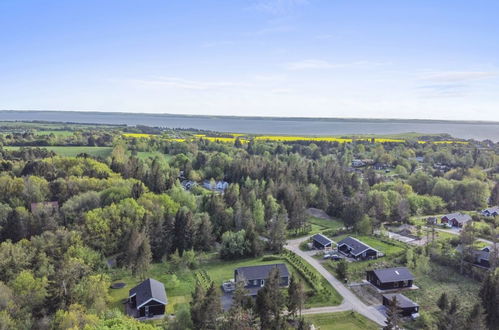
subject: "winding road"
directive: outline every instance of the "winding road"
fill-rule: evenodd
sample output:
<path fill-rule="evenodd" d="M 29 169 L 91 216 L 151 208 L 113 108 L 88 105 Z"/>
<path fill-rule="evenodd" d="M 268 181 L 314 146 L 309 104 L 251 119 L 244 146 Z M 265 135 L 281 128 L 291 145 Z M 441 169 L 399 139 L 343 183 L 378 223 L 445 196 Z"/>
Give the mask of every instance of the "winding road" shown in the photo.
<path fill-rule="evenodd" d="M 298 255 L 306 261 L 318 271 L 336 290 L 343 298 L 343 302 L 337 306 L 332 306 L 312 308 L 303 310 L 301 314 L 308 314 L 329 313 L 353 310 L 358 313 L 375 322 L 381 326 L 385 326 L 386 317 L 373 306 L 369 306 L 364 303 L 340 281 L 334 277 L 331 273 L 324 268 L 320 262 L 305 252 L 300 250 L 299 245 L 303 242 L 309 239 L 309 237 L 305 237 L 287 241 L 286 249 L 293 252 Z"/>

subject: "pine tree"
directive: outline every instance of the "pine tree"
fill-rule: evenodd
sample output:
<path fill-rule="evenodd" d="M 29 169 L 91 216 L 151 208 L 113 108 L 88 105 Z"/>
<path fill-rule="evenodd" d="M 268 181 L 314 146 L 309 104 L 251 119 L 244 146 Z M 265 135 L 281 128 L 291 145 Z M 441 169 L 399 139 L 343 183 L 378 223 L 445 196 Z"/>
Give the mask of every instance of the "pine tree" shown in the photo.
<path fill-rule="evenodd" d="M 207 311 L 204 308 L 204 302 L 206 295 L 204 288 L 198 283 L 195 288 L 194 292 L 192 294 L 192 299 L 190 303 L 191 311 L 191 318 L 193 325 L 193 329 L 201 329 L 205 321 Z"/>
<path fill-rule="evenodd" d="M 448 297 L 446 293 L 447 292 L 443 292 L 439 298 L 437 302 L 437 305 L 441 311 L 446 311 L 448 308 L 449 304 Z"/>
<path fill-rule="evenodd" d="M 304 304 L 305 296 L 304 287 L 302 282 L 293 276 L 291 279 L 290 284 L 288 288 L 288 300 L 287 304 L 288 312 L 292 317 L 295 317 L 298 311 L 301 317 L 301 312 Z"/>
<path fill-rule="evenodd" d="M 466 329 L 481 330 L 487 330 L 488 328 L 486 325 L 486 321 L 485 317 L 484 310 L 481 305 L 482 304 L 476 303 L 470 313 L 465 325 Z"/>
<path fill-rule="evenodd" d="M 279 329 L 284 328 L 283 319 L 280 317 L 286 300 L 280 290 L 279 283 L 280 278 L 278 270 L 276 267 L 270 274 L 268 279 L 265 283 L 264 287 L 260 289 L 257 295 L 255 307 L 256 307 L 256 312 L 260 318 L 261 328 L 264 329 Z"/>
<path fill-rule="evenodd" d="M 269 231 L 270 236 L 269 243 L 269 248 L 274 252 L 278 253 L 282 252 L 283 247 L 286 241 L 286 229 L 287 225 L 286 222 L 287 216 L 286 209 L 282 206 L 277 217 L 272 220 Z"/>
<path fill-rule="evenodd" d="M 387 315 L 386 326 L 382 328 L 384 329 L 382 330 L 393 330 L 400 329 L 399 325 L 400 321 L 398 302 L 396 296 L 393 296 L 392 300 L 390 301 L 389 306 L 387 310 Z"/>
<path fill-rule="evenodd" d="M 207 291 L 205 298 L 203 302 L 203 310 L 205 311 L 205 315 L 204 324 L 202 329 L 216 329 L 217 325 L 218 319 L 222 313 L 220 290 L 215 285 L 213 281 Z"/>
<path fill-rule="evenodd" d="M 479 295 L 482 301 L 482 305 L 486 315 L 486 322 L 487 326 L 491 329 L 495 329 L 499 328 L 499 279 L 498 281 L 499 276 L 492 273 L 489 273 L 482 285 L 480 290 Z"/>

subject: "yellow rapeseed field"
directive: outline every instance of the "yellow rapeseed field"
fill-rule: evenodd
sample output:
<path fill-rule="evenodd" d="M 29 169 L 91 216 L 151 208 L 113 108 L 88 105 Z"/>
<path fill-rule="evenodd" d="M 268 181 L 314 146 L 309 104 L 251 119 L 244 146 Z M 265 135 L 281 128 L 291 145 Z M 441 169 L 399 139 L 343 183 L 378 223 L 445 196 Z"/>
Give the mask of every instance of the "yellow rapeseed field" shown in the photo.
<path fill-rule="evenodd" d="M 371 138 L 350 138 L 328 137 L 293 136 L 264 135 L 254 137 L 254 141 L 271 141 L 290 142 L 299 141 L 322 142 L 327 142 L 350 143 L 354 141 L 369 141 L 374 140 Z M 206 136 L 206 134 L 194 134 L 193 139 L 205 139 L 213 142 L 234 143 L 238 138 L 243 143 L 248 143 L 250 138 L 246 135 L 241 133 L 231 133 L 231 137 L 222 137 Z M 428 143 L 439 144 L 469 144 L 465 141 L 453 141 L 449 140 L 443 141 L 425 141 L 421 140 L 417 143 L 424 144 Z M 403 139 L 381 138 L 374 138 L 375 143 L 404 143 L 407 141 Z M 140 138 L 150 138 L 158 135 L 139 133 L 124 133 L 123 137 Z M 167 141 L 184 142 L 189 139 L 181 138 L 166 138 Z"/>

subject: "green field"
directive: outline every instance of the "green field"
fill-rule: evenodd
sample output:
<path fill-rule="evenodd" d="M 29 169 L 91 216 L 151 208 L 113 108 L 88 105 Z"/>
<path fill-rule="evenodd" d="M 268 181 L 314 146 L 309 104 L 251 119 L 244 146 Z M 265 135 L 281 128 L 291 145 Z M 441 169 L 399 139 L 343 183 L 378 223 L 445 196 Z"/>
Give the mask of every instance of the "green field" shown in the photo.
<path fill-rule="evenodd" d="M 137 152 L 137 153 L 136 157 L 143 160 L 147 160 L 149 158 L 154 158 L 159 156 L 159 157 L 164 159 L 167 161 L 168 161 L 173 157 L 170 155 L 159 152 L 155 151 L 157 152 Z"/>
<path fill-rule="evenodd" d="M 67 130 L 38 130 L 33 133 L 36 135 L 40 135 L 40 136 L 44 135 L 48 135 L 52 134 L 56 136 L 64 136 L 64 137 L 73 135 L 74 133 L 73 131 Z"/>
<path fill-rule="evenodd" d="M 326 330 L 373 330 L 381 328 L 377 324 L 373 322 L 361 315 L 357 313 L 353 312 L 336 312 L 338 313 L 319 314 L 315 314 L 305 315 L 304 318 L 315 326 L 315 329 Z"/>
<path fill-rule="evenodd" d="M 263 258 L 257 258 L 227 261 L 214 258 L 201 265 L 199 269 L 193 270 L 185 269 L 181 270 L 172 268 L 170 264 L 166 263 L 153 264 L 146 277 L 154 278 L 164 283 L 168 299 L 167 312 L 173 314 L 180 304 L 188 304 L 191 298 L 191 293 L 194 289 L 196 284 L 196 272 L 206 271 L 210 281 L 213 281 L 219 288 L 224 281 L 234 278 L 234 269 L 245 266 L 280 263 L 286 263 L 293 276 L 295 276 L 303 280 L 306 291 L 311 291 L 311 288 L 294 267 L 285 261 L 281 260 L 270 260 L 264 261 Z M 127 285 L 121 289 L 110 289 L 109 293 L 111 297 L 110 305 L 113 308 L 123 309 L 122 301 L 128 297 L 128 291 L 140 282 L 140 279 L 132 276 L 128 273 L 121 271 L 116 271 L 112 276 L 114 282 L 123 282 Z M 331 286 L 329 290 L 334 293 L 325 300 L 318 300 L 316 296 L 308 298 L 305 305 L 307 307 L 315 307 L 337 305 L 341 302 L 341 298 Z M 177 287 L 172 287 L 171 283 L 171 279 L 174 274 L 178 277 L 179 283 Z"/>
<path fill-rule="evenodd" d="M 300 237 L 308 235 L 312 235 L 330 230 L 335 230 L 343 228 L 345 224 L 341 220 L 337 219 L 323 219 L 311 216 L 308 219 L 309 226 L 308 230 L 301 232 L 296 233 L 290 229 L 288 232 L 288 238 L 293 238 Z"/>
<path fill-rule="evenodd" d="M 113 147 L 100 147 L 78 146 L 45 146 L 39 148 L 44 148 L 48 150 L 53 151 L 58 155 L 68 157 L 74 157 L 81 153 L 86 153 L 94 157 L 100 157 L 104 158 L 110 155 L 112 151 Z M 17 146 L 5 146 L 4 149 L 9 150 L 17 150 L 21 148 Z M 28 148 L 27 146 L 23 148 Z"/>

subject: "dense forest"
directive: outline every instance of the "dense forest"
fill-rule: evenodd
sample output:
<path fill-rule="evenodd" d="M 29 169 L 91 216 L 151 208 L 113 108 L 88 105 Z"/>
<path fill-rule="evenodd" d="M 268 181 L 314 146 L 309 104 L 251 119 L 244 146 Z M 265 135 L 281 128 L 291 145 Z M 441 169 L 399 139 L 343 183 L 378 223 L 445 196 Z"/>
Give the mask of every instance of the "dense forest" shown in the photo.
<path fill-rule="evenodd" d="M 225 141 L 227 134 L 186 130 L 166 130 L 147 127 L 61 126 L 60 131 L 43 132 L 20 125 L 3 127 L 0 140 L 0 329 L 144 329 L 162 327 L 166 329 L 307 328 L 307 321 L 297 315 L 301 305 L 300 284 L 293 284 L 285 294 L 276 293 L 270 280 L 265 292 L 258 296 L 256 305 L 240 294 L 237 302 L 228 312 L 221 309 L 217 290 L 220 283 L 213 283 L 205 289 L 200 286 L 192 287 L 192 301 L 176 311 L 176 316 L 154 324 L 138 322 L 124 315 L 123 311 L 110 306 L 110 286 L 119 271 L 140 279 L 148 277 L 152 265 L 161 263 L 194 269 L 202 267 L 202 256 L 216 255 L 220 260 L 235 260 L 282 253 L 287 238 L 310 232 L 307 210 L 311 208 L 322 210 L 343 222 L 343 231 L 371 235 L 394 223 L 409 223 L 412 218 L 454 212 L 476 211 L 499 204 L 499 145 L 489 141 L 460 141 L 456 143 L 431 143 L 448 137 L 430 137 L 426 144 L 412 138 L 402 143 L 362 140 L 345 143 L 322 141 L 279 141 L 233 138 L 232 142 Z M 475 228 L 474 236 L 497 239 L 499 219 L 484 219 L 474 216 L 475 221 L 488 224 Z M 499 286 L 497 276 L 489 275 L 488 299 L 496 299 Z M 480 304 L 476 306 L 489 313 L 480 322 L 492 329 L 499 317 Z M 434 249 L 430 256 L 434 262 L 442 261 L 450 242 Z M 73 156 L 62 155 L 48 147 L 79 148 L 80 152 Z M 93 155 L 89 150 L 100 147 L 110 148 L 107 156 Z M 429 317 L 424 327 L 433 328 L 443 322 L 436 317 Z M 453 329 L 469 326 L 467 313 Z M 293 322 L 280 316 L 284 309 L 289 310 Z M 212 189 L 219 181 L 229 184 L 225 189 Z"/>

